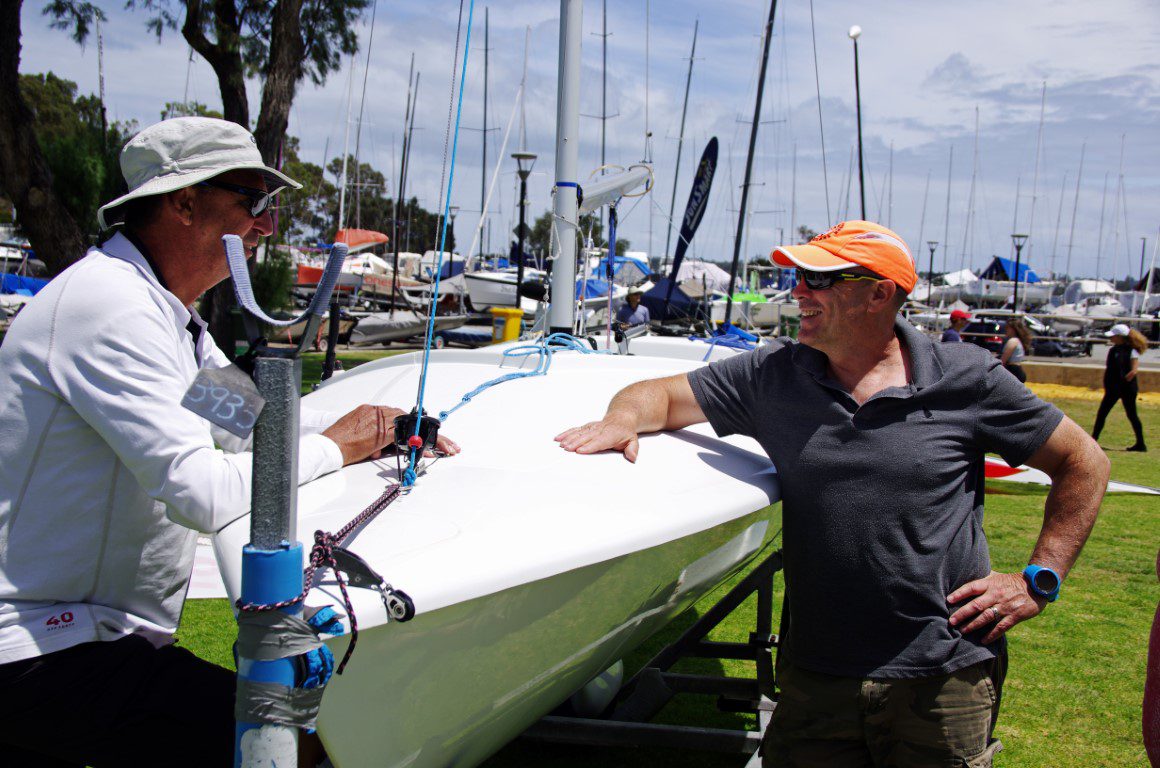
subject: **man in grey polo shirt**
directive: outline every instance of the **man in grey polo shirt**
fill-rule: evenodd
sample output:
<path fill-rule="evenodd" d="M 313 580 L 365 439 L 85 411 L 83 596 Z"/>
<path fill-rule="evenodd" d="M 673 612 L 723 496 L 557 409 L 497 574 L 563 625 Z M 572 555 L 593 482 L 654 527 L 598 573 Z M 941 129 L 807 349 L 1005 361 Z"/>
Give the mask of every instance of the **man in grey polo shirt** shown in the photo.
<path fill-rule="evenodd" d="M 1083 430 L 1054 407 L 1040 400 L 975 345 L 935 345 L 896 314 L 918 278 L 908 248 L 894 232 L 869 222 L 851 221 L 836 226 L 806 245 L 777 248 L 771 257 L 779 266 L 797 268 L 801 327 L 797 343 L 784 339 L 690 373 L 631 385 L 614 397 L 603 420 L 569 430 L 556 438 L 565 449 L 586 454 L 613 448 L 636 460 L 640 433 L 676 429 L 707 420 L 719 435 L 744 434 L 757 438 L 779 471 L 782 488 L 787 616 L 779 663 L 780 700 L 763 747 L 765 766 L 988 765 L 1000 745 L 991 739 L 1005 664 L 1005 632 L 1043 610 L 1074 563 L 1094 523 L 1108 477 L 1109 462 Z M 983 527 L 985 453 L 1041 468 L 1053 478 L 1042 529 L 1024 574 L 992 572 Z"/>

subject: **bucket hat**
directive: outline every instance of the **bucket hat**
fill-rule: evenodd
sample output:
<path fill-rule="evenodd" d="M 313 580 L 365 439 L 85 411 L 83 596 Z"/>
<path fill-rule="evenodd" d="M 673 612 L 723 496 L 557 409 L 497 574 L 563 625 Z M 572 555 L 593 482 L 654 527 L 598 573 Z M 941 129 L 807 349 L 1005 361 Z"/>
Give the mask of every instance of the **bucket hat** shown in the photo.
<path fill-rule="evenodd" d="M 129 201 L 148 196 L 164 194 L 194 185 L 232 170 L 253 170 L 261 172 L 265 178 L 268 192 L 275 193 L 286 187 L 298 189 L 302 185 L 264 163 L 253 135 L 244 128 L 230 121 L 205 117 L 181 117 L 162 121 L 141 131 L 126 144 L 120 155 L 121 172 L 129 188 L 127 193 L 104 205 L 98 211 L 98 222 L 103 230 L 123 222 L 123 211 L 117 210 Z"/>

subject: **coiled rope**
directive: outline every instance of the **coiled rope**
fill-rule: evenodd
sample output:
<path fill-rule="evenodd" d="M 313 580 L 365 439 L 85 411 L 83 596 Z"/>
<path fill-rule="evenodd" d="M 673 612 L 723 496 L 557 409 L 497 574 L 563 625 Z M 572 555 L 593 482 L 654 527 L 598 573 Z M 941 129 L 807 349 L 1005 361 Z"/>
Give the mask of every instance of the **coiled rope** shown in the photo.
<path fill-rule="evenodd" d="M 567 333 L 553 333 L 533 344 L 516 346 L 504 351 L 503 356 L 505 360 L 509 358 L 524 358 L 536 356 L 536 363 L 533 369 L 513 372 L 493 379 L 480 385 L 463 396 L 457 404 L 439 414 L 440 421 L 444 421 L 457 410 L 467 404 L 476 396 L 488 389 L 504 382 L 548 374 L 554 352 L 565 350 L 575 351 L 584 354 L 603 354 L 592 349 L 582 341 Z"/>

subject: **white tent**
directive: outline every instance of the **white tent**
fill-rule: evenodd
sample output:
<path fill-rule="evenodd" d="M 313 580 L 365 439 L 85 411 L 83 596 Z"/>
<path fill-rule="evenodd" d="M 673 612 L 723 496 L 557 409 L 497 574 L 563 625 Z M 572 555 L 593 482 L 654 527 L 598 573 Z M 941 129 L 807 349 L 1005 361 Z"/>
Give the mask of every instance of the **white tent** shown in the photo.
<path fill-rule="evenodd" d="M 727 292 L 729 288 L 729 273 L 715 264 L 701 261 L 683 261 L 678 271 L 676 283 L 680 284 L 689 281 L 695 282 L 699 296 L 703 278 L 706 289 L 710 292 L 716 291 Z"/>

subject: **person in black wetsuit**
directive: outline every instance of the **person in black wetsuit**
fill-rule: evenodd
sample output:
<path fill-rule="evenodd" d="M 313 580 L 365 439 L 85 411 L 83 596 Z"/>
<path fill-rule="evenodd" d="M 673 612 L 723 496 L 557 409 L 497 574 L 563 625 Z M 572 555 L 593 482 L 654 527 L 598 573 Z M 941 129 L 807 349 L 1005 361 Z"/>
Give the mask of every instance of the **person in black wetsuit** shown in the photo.
<path fill-rule="evenodd" d="M 1138 394 L 1138 383 L 1137 378 L 1140 354 L 1147 349 L 1147 339 L 1139 332 L 1131 329 L 1125 324 L 1116 324 L 1106 334 L 1110 344 L 1104 376 L 1104 396 L 1099 406 L 1092 434 L 1093 438 L 1098 439 L 1108 415 L 1118 400 L 1122 402 L 1128 419 L 1135 433 L 1135 443 L 1125 450 L 1140 452 L 1146 451 L 1142 425 L 1137 414 L 1136 402 Z"/>

